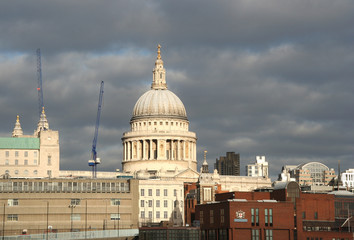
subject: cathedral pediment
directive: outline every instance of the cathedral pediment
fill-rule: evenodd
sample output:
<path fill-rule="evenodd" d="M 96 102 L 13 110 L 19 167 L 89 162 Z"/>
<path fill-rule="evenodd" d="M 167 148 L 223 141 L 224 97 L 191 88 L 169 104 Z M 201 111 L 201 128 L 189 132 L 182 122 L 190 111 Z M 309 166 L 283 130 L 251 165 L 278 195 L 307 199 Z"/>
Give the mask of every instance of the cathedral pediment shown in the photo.
<path fill-rule="evenodd" d="M 196 179 L 196 181 L 199 177 L 199 173 L 198 172 L 193 170 L 193 169 L 188 168 L 188 169 L 183 170 L 185 171 L 180 172 L 174 176 L 176 177 L 174 178 L 181 178 Z"/>

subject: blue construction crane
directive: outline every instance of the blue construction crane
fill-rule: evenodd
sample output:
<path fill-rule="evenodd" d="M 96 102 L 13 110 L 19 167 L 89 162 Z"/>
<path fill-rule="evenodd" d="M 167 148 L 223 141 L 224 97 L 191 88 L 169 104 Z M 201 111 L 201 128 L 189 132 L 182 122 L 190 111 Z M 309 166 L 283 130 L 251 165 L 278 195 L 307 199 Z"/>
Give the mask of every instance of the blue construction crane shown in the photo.
<path fill-rule="evenodd" d="M 96 121 L 94 137 L 93 141 L 91 154 L 91 158 L 88 162 L 88 165 L 92 167 L 92 178 L 96 178 L 97 176 L 97 164 L 100 164 L 101 162 L 100 158 L 97 157 L 96 147 L 98 135 L 98 131 L 100 119 L 101 109 L 102 105 L 103 93 L 103 89 L 104 83 L 102 80 L 101 83 L 99 97 L 98 107 Z"/>
<path fill-rule="evenodd" d="M 38 83 L 37 90 L 38 94 L 39 108 L 39 119 L 40 117 L 42 112 L 43 106 L 44 108 L 43 97 L 42 79 L 41 58 L 41 53 L 39 47 L 36 51 L 37 57 L 37 73 Z"/>

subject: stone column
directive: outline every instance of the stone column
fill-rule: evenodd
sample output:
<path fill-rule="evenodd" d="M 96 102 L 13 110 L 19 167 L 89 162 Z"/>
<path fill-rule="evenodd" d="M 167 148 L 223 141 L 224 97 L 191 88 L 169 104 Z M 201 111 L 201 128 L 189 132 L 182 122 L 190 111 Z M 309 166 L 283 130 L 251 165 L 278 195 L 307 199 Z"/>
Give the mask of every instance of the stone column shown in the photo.
<path fill-rule="evenodd" d="M 146 140 L 145 139 L 141 140 L 143 141 L 143 145 L 142 143 L 143 152 L 142 150 L 143 154 L 142 159 L 145 160 L 146 160 L 146 153 L 145 148 Z"/>

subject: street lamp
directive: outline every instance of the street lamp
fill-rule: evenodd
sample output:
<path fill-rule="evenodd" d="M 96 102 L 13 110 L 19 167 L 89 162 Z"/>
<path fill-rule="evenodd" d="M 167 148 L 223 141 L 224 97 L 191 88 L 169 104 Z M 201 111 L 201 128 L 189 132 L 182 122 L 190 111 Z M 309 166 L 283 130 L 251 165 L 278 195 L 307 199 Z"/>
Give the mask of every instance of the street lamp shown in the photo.
<path fill-rule="evenodd" d="M 73 209 L 77 206 L 72 204 L 71 204 L 68 206 L 71 210 L 71 233 L 73 230 Z"/>

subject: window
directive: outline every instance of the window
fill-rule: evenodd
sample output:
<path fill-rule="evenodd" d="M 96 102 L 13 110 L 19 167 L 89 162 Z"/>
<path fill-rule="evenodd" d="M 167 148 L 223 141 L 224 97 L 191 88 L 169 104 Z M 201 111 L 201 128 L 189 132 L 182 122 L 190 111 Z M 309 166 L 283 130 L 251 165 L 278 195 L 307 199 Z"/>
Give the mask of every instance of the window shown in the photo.
<path fill-rule="evenodd" d="M 156 207 L 160 207 L 160 200 L 156 200 Z"/>
<path fill-rule="evenodd" d="M 174 196 L 177 196 L 177 189 L 174 189 Z"/>
<path fill-rule="evenodd" d="M 34 157 L 37 158 L 38 152 L 36 150 L 34 153 Z"/>
<path fill-rule="evenodd" d="M 37 175 L 38 173 L 37 169 L 36 171 L 35 169 L 33 172 L 34 175 Z"/>
<path fill-rule="evenodd" d="M 252 208 L 251 211 L 251 221 L 253 227 L 255 224 L 255 215 L 254 208 Z"/>
<path fill-rule="evenodd" d="M 9 157 L 9 151 L 6 151 L 5 153 L 6 157 Z"/>
<path fill-rule="evenodd" d="M 259 240 L 259 229 L 252 229 L 252 240 Z"/>
<path fill-rule="evenodd" d="M 120 205 L 120 199 L 114 199 L 116 198 L 112 199 L 111 200 L 111 204 L 112 206 L 116 206 Z"/>
<path fill-rule="evenodd" d="M 152 219 L 152 211 L 150 211 L 148 212 L 149 216 L 149 219 Z"/>
<path fill-rule="evenodd" d="M 140 194 L 142 196 L 144 196 L 144 189 L 141 189 Z"/>
<path fill-rule="evenodd" d="M 20 171 L 16 170 L 14 171 L 15 175 L 18 175 L 20 173 L 18 172 Z"/>
<path fill-rule="evenodd" d="M 168 189 L 164 189 L 164 196 L 168 196 Z"/>
<path fill-rule="evenodd" d="M 24 157 L 28 157 L 28 151 L 25 151 L 24 153 Z"/>
<path fill-rule="evenodd" d="M 18 159 L 15 160 L 15 165 L 18 165 Z"/>
<path fill-rule="evenodd" d="M 52 174 L 52 171 L 51 170 L 47 170 L 47 174 L 50 178 Z"/>
<path fill-rule="evenodd" d="M 314 214 L 314 218 L 317 219 L 318 219 L 318 212 L 315 212 Z"/>
<path fill-rule="evenodd" d="M 166 200 L 164 200 L 164 207 L 167 208 L 168 206 L 168 201 Z"/>
<path fill-rule="evenodd" d="M 18 199 L 8 199 L 8 206 L 17 206 L 18 204 Z"/>
<path fill-rule="evenodd" d="M 269 222 L 270 226 L 273 226 L 273 218 L 272 209 L 269 209 Z"/>
<path fill-rule="evenodd" d="M 9 165 L 9 160 L 7 158 L 5 161 L 5 165 Z"/>
<path fill-rule="evenodd" d="M 120 214 L 114 213 L 115 214 L 111 214 L 111 220 L 120 220 Z"/>
<path fill-rule="evenodd" d="M 80 199 L 71 199 L 71 201 L 70 205 L 80 205 Z"/>
<path fill-rule="evenodd" d="M 265 215 L 265 226 L 268 226 L 268 209 L 264 209 Z"/>
<path fill-rule="evenodd" d="M 24 165 L 28 165 L 28 160 L 24 160 Z"/>
<path fill-rule="evenodd" d="M 148 196 L 152 196 L 152 189 L 148 189 Z"/>
<path fill-rule="evenodd" d="M 49 155 L 48 154 L 47 165 L 51 166 L 50 165 L 52 164 L 51 160 L 51 156 Z"/>
<path fill-rule="evenodd" d="M 143 211 L 141 211 L 140 216 L 141 214 L 141 218 L 145 218 L 145 212 Z"/>
<path fill-rule="evenodd" d="M 224 209 L 220 209 L 220 222 L 223 223 L 225 222 L 224 217 Z"/>
<path fill-rule="evenodd" d="M 18 221 L 18 215 L 16 214 L 8 214 L 7 217 L 7 221 Z"/>
<path fill-rule="evenodd" d="M 160 196 L 160 189 L 156 189 L 156 196 Z"/>
<path fill-rule="evenodd" d="M 272 209 L 266 209 L 264 210 L 265 214 L 265 226 L 273 226 L 273 222 Z"/>
<path fill-rule="evenodd" d="M 142 200 L 140 202 L 140 207 L 144 207 L 144 202 L 146 201 Z"/>
<path fill-rule="evenodd" d="M 36 164 L 37 166 L 37 160 L 35 158 L 33 162 L 35 166 Z"/>
<path fill-rule="evenodd" d="M 160 217 L 160 211 L 157 211 L 156 214 L 156 218 L 159 219 Z"/>
<path fill-rule="evenodd" d="M 212 210 L 210 210 L 210 223 L 213 224 L 214 222 L 214 211 Z"/>
<path fill-rule="evenodd" d="M 74 221 L 80 221 L 81 219 L 81 215 L 79 214 L 71 214 L 71 220 Z"/>
<path fill-rule="evenodd" d="M 19 156 L 19 152 L 17 151 L 15 151 L 15 157 L 18 157 Z"/>
<path fill-rule="evenodd" d="M 166 211 L 164 211 L 164 217 L 165 219 L 168 218 L 168 212 Z"/>
<path fill-rule="evenodd" d="M 265 229 L 265 240 L 273 240 L 273 233 L 271 229 Z"/>
<path fill-rule="evenodd" d="M 258 208 L 254 209 L 256 210 L 256 226 L 259 226 L 259 209 Z"/>
<path fill-rule="evenodd" d="M 152 207 L 152 200 L 149 200 L 148 203 L 148 207 Z"/>

